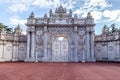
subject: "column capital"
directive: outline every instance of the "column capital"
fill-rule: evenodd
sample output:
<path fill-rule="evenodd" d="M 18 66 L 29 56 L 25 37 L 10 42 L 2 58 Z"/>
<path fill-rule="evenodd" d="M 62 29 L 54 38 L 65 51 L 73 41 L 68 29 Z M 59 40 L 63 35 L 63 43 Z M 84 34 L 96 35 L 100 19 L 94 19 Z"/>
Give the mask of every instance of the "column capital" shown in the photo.
<path fill-rule="evenodd" d="M 14 41 L 13 44 L 13 46 L 18 46 L 20 44 L 18 42 Z"/>
<path fill-rule="evenodd" d="M 90 27 L 86 27 L 86 31 L 88 34 L 91 30 L 91 28 Z"/>
<path fill-rule="evenodd" d="M 76 26 L 74 26 L 74 31 L 77 32 L 78 31 L 78 27 Z"/>
<path fill-rule="evenodd" d="M 35 26 L 32 26 L 31 28 L 31 32 L 35 32 Z"/>
<path fill-rule="evenodd" d="M 44 26 L 44 32 L 47 32 L 47 26 Z"/>
<path fill-rule="evenodd" d="M 27 28 L 27 32 L 35 32 L 35 26 L 28 26 Z"/>

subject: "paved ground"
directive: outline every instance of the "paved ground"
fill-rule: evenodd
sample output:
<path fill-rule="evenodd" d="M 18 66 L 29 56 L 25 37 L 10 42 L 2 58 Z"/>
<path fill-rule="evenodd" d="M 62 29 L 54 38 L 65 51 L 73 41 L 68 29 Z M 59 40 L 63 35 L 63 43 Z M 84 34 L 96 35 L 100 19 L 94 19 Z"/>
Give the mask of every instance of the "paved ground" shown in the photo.
<path fill-rule="evenodd" d="M 120 63 L 0 63 L 0 80 L 120 80 Z"/>

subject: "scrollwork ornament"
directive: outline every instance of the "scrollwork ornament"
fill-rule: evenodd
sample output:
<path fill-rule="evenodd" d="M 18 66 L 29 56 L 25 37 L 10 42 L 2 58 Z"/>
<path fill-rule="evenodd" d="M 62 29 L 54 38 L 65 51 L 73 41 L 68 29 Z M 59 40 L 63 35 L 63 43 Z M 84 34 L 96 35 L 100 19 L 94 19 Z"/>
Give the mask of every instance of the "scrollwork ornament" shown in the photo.
<path fill-rule="evenodd" d="M 43 36 L 43 31 L 41 29 L 39 32 L 39 29 L 36 33 L 36 42 L 37 46 L 42 46 L 43 45 L 43 41 L 42 34 Z"/>

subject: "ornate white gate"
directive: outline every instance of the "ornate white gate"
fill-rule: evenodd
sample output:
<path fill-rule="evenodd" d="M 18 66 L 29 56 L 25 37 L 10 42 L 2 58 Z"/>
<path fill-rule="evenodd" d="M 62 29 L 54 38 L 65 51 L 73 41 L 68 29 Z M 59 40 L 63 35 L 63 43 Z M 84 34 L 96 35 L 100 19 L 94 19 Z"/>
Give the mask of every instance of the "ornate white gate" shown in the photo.
<path fill-rule="evenodd" d="M 66 38 L 62 37 L 60 37 L 56 38 L 53 42 L 53 44 L 52 49 L 53 47 L 52 60 L 54 62 L 67 62 L 68 60 L 68 40 Z"/>

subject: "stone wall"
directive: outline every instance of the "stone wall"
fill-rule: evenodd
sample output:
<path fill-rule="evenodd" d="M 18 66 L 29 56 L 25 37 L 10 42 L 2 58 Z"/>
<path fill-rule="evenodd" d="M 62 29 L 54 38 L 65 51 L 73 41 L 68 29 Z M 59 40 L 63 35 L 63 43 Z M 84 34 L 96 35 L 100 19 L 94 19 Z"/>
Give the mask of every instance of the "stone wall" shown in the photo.
<path fill-rule="evenodd" d="M 120 61 L 120 30 L 117 29 L 113 32 L 108 30 L 110 29 L 108 27 L 104 27 L 103 30 L 102 34 L 95 37 L 95 56 L 97 61 Z"/>
<path fill-rule="evenodd" d="M 25 42 L 27 42 L 26 38 L 27 38 L 25 35 L 21 34 L 21 32 L 16 31 L 16 32 L 9 34 L 4 31 L 1 31 L 0 34 L 0 62 L 5 61 L 24 61 L 24 60 L 26 56 L 27 50 L 26 49 L 27 47 L 27 43 Z"/>

